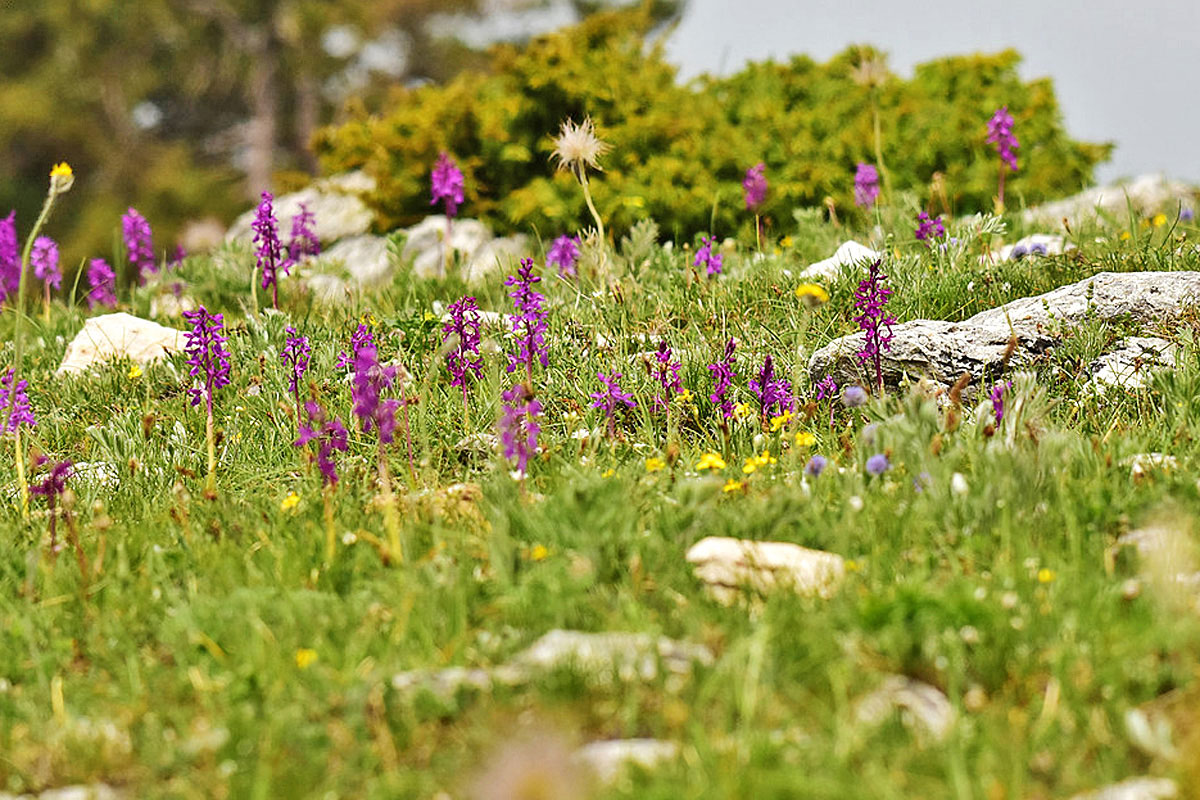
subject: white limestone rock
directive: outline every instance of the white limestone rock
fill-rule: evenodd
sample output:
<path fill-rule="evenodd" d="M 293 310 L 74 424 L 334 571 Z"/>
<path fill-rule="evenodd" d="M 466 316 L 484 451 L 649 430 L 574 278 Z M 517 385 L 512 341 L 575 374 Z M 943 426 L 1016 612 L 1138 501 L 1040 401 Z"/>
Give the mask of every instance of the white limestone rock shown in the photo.
<path fill-rule="evenodd" d="M 1161 212 L 1173 217 L 1180 204 L 1188 205 L 1193 196 L 1193 189 L 1186 184 L 1169 180 L 1160 174 L 1146 174 L 1126 182 L 1091 188 L 1071 197 L 1027 209 L 1022 214 L 1026 225 L 1061 225 L 1064 218 L 1073 226 L 1105 216 L 1116 218 L 1119 224 L 1127 225 L 1129 205 L 1139 215 L 1148 216 Z"/>
<path fill-rule="evenodd" d="M 366 233 L 374 221 L 374 213 L 361 198 L 375 190 L 375 180 L 363 172 L 352 172 L 317 180 L 302 190 L 275 198 L 273 205 L 278 222 L 281 239 L 285 242 L 289 241 L 293 218 L 298 214 L 302 202 L 314 216 L 316 234 L 323 248 L 341 239 Z M 236 220 L 225 235 L 226 241 L 250 244 L 253 234 L 251 226 L 256 209 L 250 209 Z"/>
<path fill-rule="evenodd" d="M 573 755 L 573 760 L 585 766 L 603 783 L 612 783 L 619 777 L 624 769 L 634 765 L 648 770 L 677 758 L 680 751 L 679 744 L 668 741 L 641 738 L 592 742 L 577 749 Z"/>
<path fill-rule="evenodd" d="M 1173 780 L 1164 778 L 1138 777 L 1129 779 L 1094 790 L 1074 795 L 1070 800 L 1167 800 L 1178 796 L 1178 787 Z"/>
<path fill-rule="evenodd" d="M 382 284 L 391 278 L 395 265 L 388 249 L 388 243 L 386 238 L 369 234 L 363 234 L 344 239 L 331 247 L 320 255 L 318 261 L 321 265 L 340 264 L 357 285 L 366 287 Z"/>
<path fill-rule="evenodd" d="M 837 278 L 845 271 L 882 258 L 882 254 L 852 240 L 848 240 L 838 247 L 834 254 L 828 258 L 810 265 L 800 272 L 799 277 L 808 280 L 832 280 Z"/>
<path fill-rule="evenodd" d="M 1103 393 L 1110 389 L 1132 390 L 1144 388 L 1153 371 L 1174 367 L 1178 356 L 1178 349 L 1172 342 L 1156 337 L 1130 337 L 1118 343 L 1117 349 L 1100 357 L 1088 367 L 1092 376 L 1087 385 L 1093 391 Z"/>
<path fill-rule="evenodd" d="M 445 215 L 432 215 L 407 230 L 405 243 L 400 259 L 407 264 L 411 263 L 414 275 L 423 279 L 445 277 L 445 258 L 443 243 L 448 227 Z M 450 229 L 449 245 L 458 255 L 459 260 L 469 264 L 477 252 L 494 237 L 485 224 L 477 220 L 466 218 L 454 219 Z"/>
<path fill-rule="evenodd" d="M 837 554 L 805 548 L 791 543 L 744 540 L 726 537 L 706 537 L 691 547 L 686 554 L 687 561 L 695 566 L 696 574 L 720 600 L 732 600 L 744 589 L 764 593 L 780 588 L 789 589 L 803 595 L 827 598 L 833 595 L 844 579 L 845 567 L 843 558 Z"/>
<path fill-rule="evenodd" d="M 895 711 L 900 713 L 902 723 L 924 741 L 939 742 L 945 739 L 952 729 L 956 719 L 955 710 L 946 695 L 934 686 L 900 675 L 888 675 L 878 689 L 858 701 L 856 705 L 855 716 L 859 723 L 871 727 L 883 724 Z"/>
<path fill-rule="evenodd" d="M 183 349 L 185 343 L 184 332 L 120 312 L 90 318 L 68 346 L 56 375 L 77 374 L 116 358 L 126 357 L 137 364 L 145 365 Z"/>
<path fill-rule="evenodd" d="M 513 271 L 521 258 L 531 254 L 527 236 L 519 234 L 509 237 L 502 237 L 489 240 L 480 247 L 463 267 L 463 278 L 469 285 L 478 285 L 488 281 L 498 274 Z"/>

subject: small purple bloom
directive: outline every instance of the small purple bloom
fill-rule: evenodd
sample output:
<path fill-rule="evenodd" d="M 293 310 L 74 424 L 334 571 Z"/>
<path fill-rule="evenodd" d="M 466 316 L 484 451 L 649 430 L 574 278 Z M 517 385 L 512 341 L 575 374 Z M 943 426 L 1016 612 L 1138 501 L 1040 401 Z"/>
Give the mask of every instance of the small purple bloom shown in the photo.
<path fill-rule="evenodd" d="M 1029 247 L 1029 255 L 1035 255 L 1046 256 L 1048 253 L 1048 248 L 1046 244 L 1039 242 L 1034 242 Z"/>
<path fill-rule="evenodd" d="M 72 461 L 62 461 L 54 464 L 50 471 L 41 483 L 29 487 L 30 494 L 46 497 L 50 508 L 53 509 L 56 499 L 60 498 L 66 487 L 66 480 L 71 477 L 73 465 Z"/>
<path fill-rule="evenodd" d="M 36 423 L 27 394 L 27 381 L 23 379 L 19 381 L 13 386 L 15 375 L 14 369 L 10 368 L 0 380 L 0 433 L 16 433 L 21 424 L 36 428 Z"/>
<path fill-rule="evenodd" d="M 224 347 L 227 339 L 223 334 L 223 314 L 210 314 L 204 306 L 200 306 L 196 311 L 184 311 L 185 320 L 193 326 L 185 335 L 185 351 L 188 357 L 189 375 L 193 380 L 193 386 L 187 390 L 191 397 L 191 405 L 198 406 L 204 401 L 208 415 L 213 415 L 213 391 L 229 384 L 230 378 L 229 351 Z"/>
<path fill-rule="evenodd" d="M 547 329 L 547 312 L 541 307 L 546 298 L 534 289 L 534 285 L 541 281 L 540 277 L 533 275 L 534 261 L 528 258 L 521 260 L 517 274 L 506 278 L 504 285 L 514 288 L 508 295 L 513 301 L 515 314 L 510 315 L 511 328 L 517 345 L 517 352 L 508 354 L 509 362 L 505 370 L 510 373 L 523 364 L 526 369 L 527 378 L 531 380 L 533 362 L 537 360 L 544 368 L 549 362 L 544 339 Z"/>
<path fill-rule="evenodd" d="M 828 465 L 828 460 L 824 456 L 818 455 L 813 455 L 807 463 L 804 469 L 804 475 L 814 478 L 819 477 Z"/>
<path fill-rule="evenodd" d="M 765 164 L 761 162 L 747 170 L 742 184 L 744 191 L 746 208 L 756 213 L 765 202 L 768 186 L 765 176 Z"/>
<path fill-rule="evenodd" d="M 566 277 L 576 277 L 576 263 L 580 254 L 578 237 L 562 235 L 553 242 L 547 254 L 547 265 L 557 266 L 559 275 Z"/>
<path fill-rule="evenodd" d="M 351 353 L 347 355 L 346 351 L 340 351 L 334 368 L 353 367 L 358 352 L 361 347 L 368 346 L 375 347 L 373 336 L 366 324 L 360 323 L 351 336 Z"/>
<path fill-rule="evenodd" d="M 182 244 L 177 243 L 170 259 L 167 265 L 168 269 L 177 269 L 181 266 L 187 255 L 186 251 Z"/>
<path fill-rule="evenodd" d="M 1194 210 L 1188 206 L 1181 206 L 1178 217 L 1179 221 L 1184 222 L 1191 222 L 1195 216 Z"/>
<path fill-rule="evenodd" d="M 282 258 L 282 248 L 278 232 L 278 226 L 273 207 L 273 195 L 268 192 L 263 192 L 251 226 L 254 232 L 253 241 L 257 247 L 256 256 L 256 265 L 261 274 L 261 289 L 272 289 L 272 306 L 278 308 L 278 271 L 287 274 L 289 266 Z"/>
<path fill-rule="evenodd" d="M 395 413 L 400 406 L 400 401 L 395 399 L 381 399 L 382 391 L 392 387 L 397 377 L 397 368 L 393 366 L 383 367 L 378 362 L 376 349 L 372 346 L 363 346 L 357 350 L 351 391 L 353 403 L 352 412 L 360 419 L 361 429 L 365 433 L 377 427 L 380 442 L 387 444 L 393 441 L 396 424 Z"/>
<path fill-rule="evenodd" d="M 1019 260 L 1021 259 L 1030 253 L 1030 249 L 1024 244 L 1016 244 L 1013 248 L 1009 255 L 1010 260 Z"/>
<path fill-rule="evenodd" d="M 442 328 L 445 335 L 444 343 L 453 347 L 447 355 L 447 368 L 451 376 L 451 385 L 463 387 L 464 391 L 473 374 L 475 380 L 481 376 L 483 363 L 479 350 L 481 343 L 481 320 L 475 297 L 464 297 L 447 307 L 450 319 Z"/>
<path fill-rule="evenodd" d="M 891 326 L 896 322 L 896 318 L 886 313 L 884 308 L 893 292 L 884 283 L 887 277 L 881 270 L 881 260 L 877 260 L 869 266 L 866 278 L 860 283 L 855 292 L 855 305 L 862 313 L 853 319 L 865 334 L 864 348 L 856 354 L 861 364 L 873 364 L 877 387 L 882 392 L 883 387 L 882 364 L 882 353 L 890 350 L 890 343 L 893 337 Z"/>
<path fill-rule="evenodd" d="M 880 191 L 879 186 L 879 174 L 876 168 L 870 164 L 859 162 L 856 169 L 854 190 L 855 204 L 860 207 L 867 209 L 871 208 L 875 203 Z"/>
<path fill-rule="evenodd" d="M 860 407 L 866 404 L 867 400 L 867 392 L 860 386 L 850 386 L 845 389 L 842 396 L 843 405 L 848 408 Z"/>
<path fill-rule="evenodd" d="M 610 434 L 614 433 L 615 423 L 614 417 L 617 410 L 622 404 L 632 409 L 637 405 L 632 394 L 623 391 L 618 383 L 623 373 L 615 372 L 611 373 L 611 377 L 606 376 L 603 372 L 597 372 L 598 378 L 605 388 L 600 391 L 589 394 L 593 401 L 591 407 L 600 409 L 604 412 L 609 424 Z"/>
<path fill-rule="evenodd" d="M 450 218 L 456 216 L 458 205 L 464 202 L 464 178 L 453 159 L 447 153 L 441 152 L 431 174 L 432 193 L 431 205 L 436 205 L 439 201 L 443 203 L 446 216 Z"/>
<path fill-rule="evenodd" d="M 90 261 L 87 276 L 89 287 L 87 298 L 89 310 L 93 309 L 98 305 L 113 307 L 118 303 L 115 292 L 116 286 L 116 278 L 114 272 L 104 259 L 97 258 Z"/>
<path fill-rule="evenodd" d="M 866 471 L 873 476 L 879 476 L 890 468 L 890 464 L 886 455 L 882 453 L 878 453 L 867 459 L 866 466 Z"/>
<path fill-rule="evenodd" d="M 1001 106 L 994 114 L 988 122 L 987 130 L 988 134 L 986 141 L 996 145 L 998 154 L 1014 173 L 1018 168 L 1017 158 L 1015 152 L 1019 147 L 1019 143 L 1012 131 L 1014 121 L 1006 106 Z"/>
<path fill-rule="evenodd" d="M 715 250 L 713 237 L 704 236 L 701 241 L 701 245 L 697 250 L 692 266 L 698 267 L 702 266 L 706 267 L 707 274 L 710 278 L 722 273 L 723 255 Z"/>
<path fill-rule="evenodd" d="M 683 388 L 679 372 L 681 368 L 681 362 L 672 359 L 672 351 L 667 345 L 666 341 L 661 341 L 655 354 L 654 376 L 664 392 L 655 396 L 654 405 L 660 409 L 667 409 L 670 398 L 683 392 Z"/>
<path fill-rule="evenodd" d="M 1005 408 L 1004 395 L 1006 390 L 1011 389 L 1012 385 L 1011 382 L 998 382 L 991 389 L 989 395 L 992 404 L 996 426 L 999 426 L 1005 414 Z"/>
<path fill-rule="evenodd" d="M 8 216 L 0 220 L 0 302 L 3 302 L 18 292 L 19 286 L 21 266 L 18 241 L 15 223 L 15 211 L 12 211 Z"/>
<path fill-rule="evenodd" d="M 293 327 L 289 326 L 285 329 L 286 337 L 285 345 L 280 354 L 279 359 L 290 366 L 289 375 L 288 392 L 297 397 L 299 390 L 299 386 L 310 364 L 311 347 L 307 337 L 300 336 Z"/>
<path fill-rule="evenodd" d="M 721 409 L 722 415 L 726 419 L 732 417 L 735 405 L 732 399 L 726 394 L 736 376 L 733 368 L 735 359 L 736 342 L 733 338 L 729 338 L 726 343 L 723 356 L 720 360 L 706 367 L 711 372 L 714 382 L 714 389 L 709 399 Z"/>
<path fill-rule="evenodd" d="M 827 374 L 815 387 L 815 400 L 820 401 L 827 398 L 833 398 L 836 394 L 838 389 L 838 385 L 831 375 Z"/>
<path fill-rule="evenodd" d="M 926 212 L 922 211 L 919 215 L 918 220 L 918 226 L 914 235 L 917 240 L 922 241 L 945 238 L 946 231 L 940 217 L 930 218 Z"/>
<path fill-rule="evenodd" d="M 773 408 L 776 414 L 781 414 L 786 410 L 795 409 L 795 400 L 791 394 L 791 384 L 787 379 L 775 376 L 772 356 L 767 355 L 764 360 L 763 365 L 756 378 L 750 380 L 748 385 L 751 391 L 759 400 L 762 414 L 769 414 Z"/>
<path fill-rule="evenodd" d="M 316 441 L 318 450 L 317 462 L 326 485 L 335 485 L 338 479 L 333 456 L 333 450 L 346 452 L 348 448 L 348 431 L 337 417 L 329 421 L 325 411 L 316 401 L 310 400 L 305 403 L 308 422 L 299 426 L 299 435 L 293 445 L 300 448 L 311 441 Z"/>
<path fill-rule="evenodd" d="M 49 237 L 40 236 L 33 243 L 30 258 L 35 277 L 47 284 L 54 289 L 60 289 L 62 276 L 59 267 L 59 252 L 57 244 Z"/>
<path fill-rule="evenodd" d="M 538 420 L 542 410 L 540 402 L 536 400 L 527 386 L 518 382 L 510 389 L 502 394 L 503 405 L 498 427 L 501 444 L 504 457 L 513 462 L 517 473 L 524 478 L 529 457 L 537 452 L 537 438 L 540 431 Z"/>
<path fill-rule="evenodd" d="M 139 282 L 144 283 L 148 276 L 157 271 L 151 228 L 147 220 L 135 209 L 130 207 L 121 219 L 124 242 L 128 259 L 138 272 Z"/>
<path fill-rule="evenodd" d="M 315 257 L 321 253 L 321 245 L 315 229 L 315 215 L 310 211 L 305 203 L 299 203 L 299 212 L 292 218 L 291 235 L 290 241 L 287 247 L 287 262 L 288 266 L 299 263 L 306 257 Z"/>

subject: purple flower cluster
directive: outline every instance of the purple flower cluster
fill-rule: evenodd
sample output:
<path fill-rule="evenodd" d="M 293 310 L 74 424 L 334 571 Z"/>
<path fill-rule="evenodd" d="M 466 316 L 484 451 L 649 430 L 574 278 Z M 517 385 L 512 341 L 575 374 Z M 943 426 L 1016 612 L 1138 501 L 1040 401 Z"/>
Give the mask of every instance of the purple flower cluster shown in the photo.
<path fill-rule="evenodd" d="M 888 457 L 882 453 L 878 453 L 868 458 L 865 466 L 866 470 L 870 475 L 875 476 L 881 475 L 891 467 Z"/>
<path fill-rule="evenodd" d="M 916 239 L 920 241 L 924 241 L 932 239 L 940 239 L 946 237 L 946 232 L 940 216 L 935 218 L 930 218 L 927 212 L 921 211 L 918 217 L 918 226 L 914 234 Z"/>
<path fill-rule="evenodd" d="M 664 393 L 655 396 L 654 405 L 662 410 L 667 408 L 671 397 L 680 394 L 684 391 L 679 373 L 682 366 L 680 362 L 672 359 L 673 353 L 665 341 L 661 341 L 655 354 L 654 375 Z"/>
<path fill-rule="evenodd" d="M 706 267 L 707 275 L 711 277 L 721 274 L 723 266 L 723 256 L 720 252 L 716 252 L 714 246 L 715 242 L 712 237 L 704 236 L 701 241 L 701 245 L 697 250 L 693 263 L 695 267 Z"/>
<path fill-rule="evenodd" d="M 300 383 L 310 364 L 311 352 L 311 347 L 307 337 L 298 335 L 294 327 L 289 326 L 285 329 L 286 337 L 285 345 L 280 354 L 280 360 L 290 366 L 289 374 L 288 391 L 294 396 L 298 396 Z"/>
<path fill-rule="evenodd" d="M 148 276 L 157 271 L 151 228 L 147 220 L 135 209 L 131 207 L 121 217 L 123 237 L 128 259 L 138 272 L 139 282 L 144 283 Z"/>
<path fill-rule="evenodd" d="M 742 182 L 745 198 L 746 208 L 757 213 L 765 201 L 768 188 L 767 181 L 765 177 L 765 164 L 761 162 L 748 169 Z"/>
<path fill-rule="evenodd" d="M 762 366 L 756 378 L 751 379 L 748 384 L 751 391 L 760 402 L 761 412 L 765 415 L 774 410 L 777 415 L 795 408 L 795 400 L 791 392 L 791 384 L 786 378 L 776 377 L 772 357 L 768 354 L 765 358 Z"/>
<path fill-rule="evenodd" d="M 87 299 L 89 310 L 93 309 L 98 305 L 109 307 L 115 307 L 117 303 L 115 291 L 116 287 L 116 279 L 114 271 L 103 258 L 91 259 L 88 270 L 87 277 L 89 288 Z"/>
<path fill-rule="evenodd" d="M 29 427 L 36 427 L 36 421 L 26 392 L 27 388 L 27 380 L 17 381 L 14 388 L 15 371 L 11 367 L 0 380 L 0 433 L 16 433 L 19 426 L 23 424 Z"/>
<path fill-rule="evenodd" d="M 291 266 L 298 263 L 306 257 L 315 257 L 321 253 L 321 245 L 315 229 L 315 216 L 304 203 L 299 203 L 299 212 L 292 219 L 291 236 L 287 249 L 285 275 Z"/>
<path fill-rule="evenodd" d="M 868 397 L 866 390 L 862 387 L 856 385 L 845 388 L 842 397 L 842 403 L 847 408 L 854 408 L 863 406 L 867 403 Z"/>
<path fill-rule="evenodd" d="M 66 487 L 66 480 L 71 477 L 73 465 L 72 461 L 62 461 L 54 464 L 50 471 L 41 483 L 31 486 L 29 490 L 31 494 L 46 497 L 50 508 L 54 507 L 58 498 L 60 498 Z"/>
<path fill-rule="evenodd" d="M 858 162 L 854 182 L 854 189 L 855 205 L 867 209 L 871 208 L 875 203 L 880 191 L 879 186 L 879 174 L 876 168 L 870 164 Z"/>
<path fill-rule="evenodd" d="M 338 478 L 333 457 L 333 450 L 346 452 L 348 448 L 348 431 L 338 418 L 328 419 L 325 410 L 316 402 L 310 399 L 305 405 L 308 422 L 299 426 L 298 437 L 293 445 L 299 448 L 314 440 L 317 444 L 317 462 L 326 485 L 336 484 Z"/>
<path fill-rule="evenodd" d="M 31 251 L 30 260 L 35 277 L 55 289 L 60 289 L 62 276 L 59 267 L 59 250 L 57 245 L 50 237 L 40 236 L 34 241 Z"/>
<path fill-rule="evenodd" d="M 521 365 L 525 365 L 527 378 L 531 381 L 533 363 L 535 359 L 544 367 L 549 363 L 544 339 L 547 328 L 547 312 L 541 307 L 546 298 L 532 287 L 542 279 L 533 275 L 534 262 L 531 258 L 521 260 L 517 275 L 505 278 L 504 285 L 514 288 L 508 295 L 513 301 L 515 313 L 509 317 L 517 346 L 517 353 L 508 353 L 509 363 L 505 370 L 511 373 Z"/>
<path fill-rule="evenodd" d="M 364 434 L 377 427 L 380 442 L 387 445 L 393 441 L 396 424 L 395 413 L 400 406 L 400 401 L 396 399 L 381 399 L 383 391 L 392 387 L 397 377 L 397 368 L 393 366 L 384 367 L 379 364 L 375 346 L 365 345 L 356 350 L 352 386 L 353 414 L 358 417 Z"/>
<path fill-rule="evenodd" d="M 882 352 L 889 349 L 892 338 L 891 326 L 896 322 L 895 317 L 887 314 L 884 308 L 893 292 L 884 283 L 887 277 L 881 269 L 882 260 L 877 260 L 869 266 L 866 278 L 860 283 L 855 292 L 855 306 L 862 313 L 853 319 L 865 334 L 864 348 L 856 354 L 862 364 L 873 364 L 876 383 L 881 392 L 883 387 L 882 366 Z"/>
<path fill-rule="evenodd" d="M 547 253 L 546 260 L 548 266 L 552 265 L 557 266 L 559 275 L 566 277 L 576 277 L 576 263 L 580 254 L 578 237 L 563 235 L 555 239 Z"/>
<path fill-rule="evenodd" d="M 187 253 L 182 244 L 177 243 L 167 264 L 167 269 L 172 270 L 177 269 L 182 266 L 183 261 L 187 258 Z"/>
<path fill-rule="evenodd" d="M 827 374 L 824 378 L 815 385 L 815 400 L 819 401 L 836 396 L 838 389 L 838 385 L 831 375 Z"/>
<path fill-rule="evenodd" d="M 992 388 L 989 394 L 989 398 L 992 404 L 994 415 L 995 425 L 999 426 L 1005 414 L 1005 406 L 1004 395 L 1006 391 L 1012 387 L 1011 382 L 998 382 Z"/>
<path fill-rule="evenodd" d="M 733 400 L 726 394 L 737 374 L 733 370 L 735 358 L 736 343 L 733 338 L 729 338 L 726 343 L 723 356 L 720 360 L 706 367 L 711 372 L 714 382 L 714 391 L 708 398 L 720 408 L 724 419 L 732 416 L 734 408 Z"/>
<path fill-rule="evenodd" d="M 632 394 L 623 391 L 618 383 L 623 373 L 615 372 L 611 373 L 611 377 L 607 376 L 602 372 L 598 372 L 597 377 L 605 389 L 590 394 L 592 401 L 591 407 L 600 409 L 604 412 L 609 424 L 610 434 L 612 433 L 615 425 L 614 416 L 618 408 L 622 405 L 633 409 L 637 405 Z"/>
<path fill-rule="evenodd" d="M 278 233 L 278 226 L 273 207 L 273 195 L 268 192 L 263 192 L 251 226 L 254 232 L 253 241 L 256 246 L 257 269 L 261 272 L 261 288 L 272 289 L 272 307 L 278 307 L 278 273 L 281 269 L 286 276 L 289 265 L 282 260 L 282 247 Z"/>
<path fill-rule="evenodd" d="M 537 451 L 537 437 L 541 430 L 538 420 L 542 410 L 542 404 L 535 399 L 528 386 L 518 383 L 502 394 L 503 405 L 498 427 L 502 450 L 504 457 L 512 462 L 517 472 L 523 477 L 526 473 L 528 459 Z"/>
<path fill-rule="evenodd" d="M 15 222 L 15 211 L 12 211 L 8 216 L 0 220 L 0 303 L 19 292 L 21 265 Z"/>
<path fill-rule="evenodd" d="M 1015 152 L 1019 147 L 1019 143 L 1012 131 L 1014 121 L 1006 106 L 1001 106 L 993 115 L 987 124 L 987 142 L 995 144 L 1002 160 L 1015 172 L 1018 168 L 1017 157 Z"/>
<path fill-rule="evenodd" d="M 451 376 L 451 385 L 463 387 L 464 393 L 473 373 L 475 380 L 481 376 L 483 364 L 479 349 L 482 341 L 481 334 L 481 320 L 476 299 L 468 296 L 463 298 L 447 307 L 451 319 L 443 326 L 444 342 L 452 348 L 447 355 L 447 368 Z"/>
<path fill-rule="evenodd" d="M 812 456 L 807 463 L 804 469 L 804 474 L 809 477 L 816 478 L 820 476 L 823 471 L 828 467 L 828 459 L 818 454 Z"/>
<path fill-rule="evenodd" d="M 194 381 L 193 386 L 187 390 L 191 397 L 191 405 L 198 406 L 204 401 L 208 415 L 212 416 L 214 391 L 229 384 L 230 380 L 229 352 L 225 347 L 228 338 L 223 334 L 223 314 L 210 314 L 204 306 L 200 306 L 196 311 L 184 311 L 185 320 L 193 326 L 185 335 L 185 351 L 188 357 L 189 375 Z"/>
<path fill-rule="evenodd" d="M 431 205 L 435 205 L 442 201 L 446 217 L 451 218 L 456 216 L 458 205 L 464 202 L 464 177 L 453 159 L 446 152 L 441 152 L 431 174 L 432 193 Z"/>
<path fill-rule="evenodd" d="M 340 351 L 334 368 L 353 367 L 359 350 L 366 346 L 375 347 L 373 336 L 366 324 L 360 323 L 351 336 L 351 353 L 347 355 L 346 351 Z"/>

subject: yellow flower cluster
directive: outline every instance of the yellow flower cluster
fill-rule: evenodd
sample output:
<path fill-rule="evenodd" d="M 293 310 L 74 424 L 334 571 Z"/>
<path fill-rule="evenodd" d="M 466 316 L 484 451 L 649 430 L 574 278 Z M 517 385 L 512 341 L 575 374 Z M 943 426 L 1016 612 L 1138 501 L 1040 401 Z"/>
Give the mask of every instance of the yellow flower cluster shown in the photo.
<path fill-rule="evenodd" d="M 759 469 L 768 465 L 776 463 L 776 459 L 770 455 L 768 451 L 764 451 L 761 455 L 753 455 L 746 458 L 742 470 L 747 475 L 751 474 Z"/>
<path fill-rule="evenodd" d="M 661 470 L 665 468 L 666 464 L 664 460 L 658 457 L 652 457 L 645 460 L 645 468 L 647 473 L 653 473 Z"/>
<path fill-rule="evenodd" d="M 825 289 L 818 284 L 806 283 L 797 287 L 795 291 L 795 297 L 811 308 L 829 301 L 829 296 Z"/>
<path fill-rule="evenodd" d="M 728 479 L 723 488 L 723 492 L 729 493 L 741 490 L 744 488 L 744 482 L 735 480 L 733 478 Z"/>
<path fill-rule="evenodd" d="M 808 448 L 814 446 L 816 443 L 816 438 L 812 433 L 800 431 L 795 434 L 795 443 L 798 448 Z"/>
<path fill-rule="evenodd" d="M 709 452 L 702 455 L 695 468 L 699 471 L 709 469 L 724 470 L 727 465 L 723 458 L 718 454 L 714 452 Z"/>
<path fill-rule="evenodd" d="M 775 416 L 770 419 L 770 428 L 771 432 L 777 432 L 788 425 L 795 416 L 790 410 L 785 410 L 781 415 Z"/>

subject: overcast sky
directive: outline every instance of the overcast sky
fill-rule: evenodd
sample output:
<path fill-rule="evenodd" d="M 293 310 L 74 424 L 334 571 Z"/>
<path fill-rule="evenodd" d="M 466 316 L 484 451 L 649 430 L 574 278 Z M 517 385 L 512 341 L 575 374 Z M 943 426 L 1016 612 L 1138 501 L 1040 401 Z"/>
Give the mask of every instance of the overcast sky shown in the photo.
<path fill-rule="evenodd" d="M 1117 142 L 1113 160 L 1099 170 L 1100 180 L 1155 171 L 1200 184 L 1200 3 L 1195 0 L 1007 0 L 990 2 L 927 0 L 922 3 L 873 0 L 692 0 L 668 45 L 668 57 L 682 67 L 684 75 L 735 72 L 746 60 L 785 59 L 794 53 L 805 53 L 822 62 L 852 43 L 870 43 L 886 51 L 893 71 L 908 76 L 914 64 L 944 55 L 1017 48 L 1025 58 L 1020 71 L 1025 78 L 1052 76 L 1070 135 L 1084 140 Z"/>

